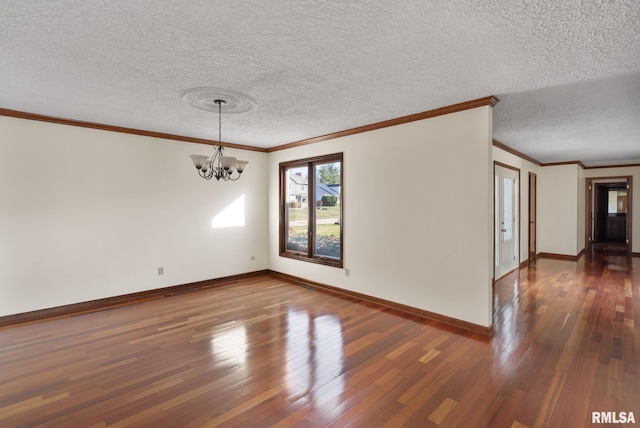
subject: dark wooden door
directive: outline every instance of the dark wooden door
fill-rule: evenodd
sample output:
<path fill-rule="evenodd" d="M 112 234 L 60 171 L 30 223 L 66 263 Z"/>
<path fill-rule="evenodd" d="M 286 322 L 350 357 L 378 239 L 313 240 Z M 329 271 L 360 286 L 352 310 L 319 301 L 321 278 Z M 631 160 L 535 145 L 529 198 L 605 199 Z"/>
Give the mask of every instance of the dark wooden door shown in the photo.
<path fill-rule="evenodd" d="M 595 201 L 594 208 L 595 206 L 594 218 L 595 222 L 594 227 L 594 242 L 606 242 L 607 238 L 606 233 L 606 226 L 608 211 L 608 188 L 606 185 L 596 184 L 595 191 Z"/>
<path fill-rule="evenodd" d="M 537 178 L 536 174 L 530 172 L 529 175 L 529 247 L 529 256 L 528 254 L 529 264 L 535 262 L 537 254 L 537 182 Z"/>

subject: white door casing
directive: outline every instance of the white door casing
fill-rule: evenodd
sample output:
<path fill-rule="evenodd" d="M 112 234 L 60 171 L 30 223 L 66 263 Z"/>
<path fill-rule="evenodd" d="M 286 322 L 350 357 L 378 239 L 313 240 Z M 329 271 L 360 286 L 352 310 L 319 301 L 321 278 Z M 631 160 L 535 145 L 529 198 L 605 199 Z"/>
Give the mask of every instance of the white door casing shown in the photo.
<path fill-rule="evenodd" d="M 495 165 L 495 199 L 496 203 L 495 210 L 495 275 L 496 279 L 501 277 L 519 267 L 519 244 L 518 240 L 519 234 L 517 219 L 519 215 L 518 197 L 519 183 L 519 171 L 504 167 L 499 165 Z"/>

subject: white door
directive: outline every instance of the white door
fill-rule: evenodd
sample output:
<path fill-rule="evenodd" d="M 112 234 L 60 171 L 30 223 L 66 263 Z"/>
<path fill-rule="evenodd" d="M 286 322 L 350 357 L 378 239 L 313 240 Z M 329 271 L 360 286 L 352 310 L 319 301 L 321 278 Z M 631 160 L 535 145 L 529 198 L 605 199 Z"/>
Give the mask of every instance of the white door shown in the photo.
<path fill-rule="evenodd" d="M 495 198 L 496 202 L 495 213 L 495 241 L 496 245 L 495 252 L 495 275 L 496 279 L 512 271 L 518 267 L 519 263 L 518 222 L 515 220 L 519 217 L 518 207 L 519 171 L 497 165 L 495 167 Z"/>

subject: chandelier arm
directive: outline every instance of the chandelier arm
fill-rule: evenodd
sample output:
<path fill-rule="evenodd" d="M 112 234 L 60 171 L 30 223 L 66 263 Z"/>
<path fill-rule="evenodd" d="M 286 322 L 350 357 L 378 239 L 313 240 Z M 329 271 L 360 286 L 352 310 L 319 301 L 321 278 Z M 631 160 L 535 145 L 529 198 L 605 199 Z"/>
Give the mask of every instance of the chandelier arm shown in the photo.
<path fill-rule="evenodd" d="M 199 175 L 203 178 L 207 180 L 209 180 L 211 178 L 208 173 L 203 172 L 202 170 L 198 170 Z"/>

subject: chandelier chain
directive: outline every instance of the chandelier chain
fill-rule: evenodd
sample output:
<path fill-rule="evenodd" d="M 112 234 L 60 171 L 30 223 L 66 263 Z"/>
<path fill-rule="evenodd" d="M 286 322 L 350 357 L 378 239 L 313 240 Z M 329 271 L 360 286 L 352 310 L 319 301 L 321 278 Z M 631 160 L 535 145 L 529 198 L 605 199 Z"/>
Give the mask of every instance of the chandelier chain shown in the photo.
<path fill-rule="evenodd" d="M 218 104 L 219 116 L 218 114 L 219 120 L 219 139 L 218 141 L 220 145 L 222 144 L 221 133 L 221 109 L 222 103 L 225 101 L 221 100 L 217 100 L 213 102 L 215 102 Z"/>

